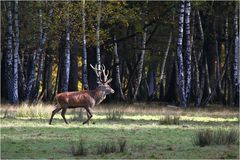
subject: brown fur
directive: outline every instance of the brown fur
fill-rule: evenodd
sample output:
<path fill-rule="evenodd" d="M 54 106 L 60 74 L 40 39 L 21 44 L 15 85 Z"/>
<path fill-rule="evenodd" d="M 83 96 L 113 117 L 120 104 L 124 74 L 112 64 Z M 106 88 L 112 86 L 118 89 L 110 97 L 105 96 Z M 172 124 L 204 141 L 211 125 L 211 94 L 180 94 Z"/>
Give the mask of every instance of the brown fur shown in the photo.
<path fill-rule="evenodd" d="M 99 104 L 105 99 L 107 94 L 114 93 L 114 90 L 106 83 L 104 84 L 102 84 L 94 90 L 89 90 L 70 92 L 66 92 L 60 93 L 55 96 L 55 101 L 57 102 L 56 107 L 56 108 L 52 113 L 52 115 L 50 119 L 49 124 L 51 124 L 52 120 L 54 115 L 61 110 L 62 110 L 62 114 L 61 114 L 66 124 L 68 124 L 65 117 L 66 110 L 69 108 L 77 108 L 82 107 L 86 109 L 88 118 L 83 124 L 87 123 L 91 118 L 92 116 L 92 111 L 91 111 L 94 106 Z"/>

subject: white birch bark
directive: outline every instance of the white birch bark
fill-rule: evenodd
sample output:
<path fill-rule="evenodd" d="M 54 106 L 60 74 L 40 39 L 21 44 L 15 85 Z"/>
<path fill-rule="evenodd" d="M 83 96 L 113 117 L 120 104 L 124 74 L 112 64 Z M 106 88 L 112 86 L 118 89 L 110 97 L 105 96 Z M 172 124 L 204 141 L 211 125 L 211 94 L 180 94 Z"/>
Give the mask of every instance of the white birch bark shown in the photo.
<path fill-rule="evenodd" d="M 190 15 L 191 9 L 190 0 L 186 0 L 185 17 L 185 25 L 186 33 L 185 31 L 186 37 L 186 55 L 185 53 L 186 57 L 185 56 L 186 64 L 186 80 L 185 91 L 186 101 L 188 104 L 190 94 L 191 86 L 191 71 L 192 73 L 191 67 L 192 69 L 191 64 L 191 42 L 190 25 Z"/>
<path fill-rule="evenodd" d="M 138 92 L 142 77 L 143 67 L 144 60 L 145 50 L 146 45 L 147 31 L 147 27 L 146 29 L 145 27 L 144 32 L 142 36 L 142 50 L 140 55 L 140 59 L 138 64 L 136 68 L 137 72 L 137 76 L 135 84 L 135 88 L 133 97 L 133 101 L 135 101 L 137 97 Z M 147 23 L 146 21 L 145 24 Z"/>
<path fill-rule="evenodd" d="M 184 73 L 183 60 L 182 51 L 183 37 L 183 33 L 184 15 L 184 1 L 182 0 L 180 2 L 180 8 L 179 21 L 178 32 L 177 49 L 177 71 L 178 79 L 177 77 L 178 83 L 176 84 L 178 84 L 180 100 L 180 106 L 186 107 L 186 102 L 185 85 Z"/>
<path fill-rule="evenodd" d="M 96 36 L 96 55 L 97 67 L 99 71 L 100 72 L 101 68 L 100 70 L 101 66 L 101 61 L 100 46 L 100 30 L 101 14 L 102 0 L 99 0 L 99 4 L 98 8 L 97 19 Z M 97 83 L 100 84 L 100 81 L 97 77 Z M 98 74 L 100 75 L 100 73 Z"/>
<path fill-rule="evenodd" d="M 83 63 L 82 70 L 83 84 L 83 88 L 87 90 L 89 89 L 88 83 L 88 79 L 87 64 L 87 57 L 86 42 L 86 28 L 85 30 L 86 23 L 85 19 L 86 15 L 85 10 L 85 0 L 81 1 L 83 2 L 82 5 L 82 23 L 83 35 L 82 39 L 83 37 Z"/>

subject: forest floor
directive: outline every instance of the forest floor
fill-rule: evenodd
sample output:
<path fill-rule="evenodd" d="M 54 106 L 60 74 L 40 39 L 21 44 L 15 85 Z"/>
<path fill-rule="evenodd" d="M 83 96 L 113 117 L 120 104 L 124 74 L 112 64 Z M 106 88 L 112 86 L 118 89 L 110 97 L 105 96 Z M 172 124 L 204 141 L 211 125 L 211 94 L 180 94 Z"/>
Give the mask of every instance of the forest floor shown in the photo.
<path fill-rule="evenodd" d="M 210 107 L 207 109 L 180 109 L 173 106 L 160 106 L 156 104 L 112 105 L 114 104 L 102 105 L 94 109 L 94 115 L 89 125 L 82 125 L 82 121 L 86 119 L 85 112 L 79 109 L 72 110 L 68 110 L 66 117 L 70 124 L 65 124 L 60 114 L 56 114 L 51 125 L 47 124 L 53 107 L 49 105 L 41 105 L 29 107 L 25 104 L 20 107 L 13 107 L 9 105 L 1 105 L 1 159 L 31 159 L 35 158 L 62 159 L 66 159 L 79 158 L 83 159 L 92 158 L 116 158 L 120 159 L 127 158 L 141 159 L 139 158 L 152 159 L 239 159 L 239 145 L 235 144 L 231 145 L 209 145 L 202 147 L 194 144 L 194 138 L 199 130 L 209 129 L 214 130 L 221 128 L 226 129 L 235 129 L 239 131 L 239 112 L 237 108 L 219 107 Z M 159 120 L 169 115 L 176 117 L 176 124 L 171 124 L 165 121 Z"/>

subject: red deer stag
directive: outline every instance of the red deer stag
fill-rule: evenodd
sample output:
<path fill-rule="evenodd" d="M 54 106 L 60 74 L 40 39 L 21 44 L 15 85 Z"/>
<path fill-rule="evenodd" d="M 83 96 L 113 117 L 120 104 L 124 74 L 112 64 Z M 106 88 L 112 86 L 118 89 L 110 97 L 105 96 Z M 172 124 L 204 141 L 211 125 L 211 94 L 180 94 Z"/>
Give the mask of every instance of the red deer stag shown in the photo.
<path fill-rule="evenodd" d="M 56 109 L 52 111 L 52 114 L 49 123 L 50 125 L 55 114 L 61 110 L 62 110 L 61 115 L 65 123 L 68 124 L 68 123 L 65 117 L 65 114 L 68 108 L 77 108 L 82 107 L 86 109 L 87 113 L 87 120 L 82 123 L 84 124 L 89 122 L 89 121 L 92 117 L 92 108 L 96 105 L 100 104 L 106 97 L 106 95 L 113 93 L 114 93 L 114 91 L 108 84 L 113 80 L 111 79 L 108 80 L 109 71 L 105 72 L 105 67 L 106 66 L 102 65 L 101 70 L 97 69 L 97 65 L 96 64 L 94 68 L 90 63 L 90 65 L 95 72 L 100 82 L 99 86 L 94 90 L 89 90 L 70 92 L 66 92 L 60 93 L 55 96 L 55 100 L 57 104 L 55 105 Z M 103 81 L 102 78 L 102 72 L 103 74 Z"/>

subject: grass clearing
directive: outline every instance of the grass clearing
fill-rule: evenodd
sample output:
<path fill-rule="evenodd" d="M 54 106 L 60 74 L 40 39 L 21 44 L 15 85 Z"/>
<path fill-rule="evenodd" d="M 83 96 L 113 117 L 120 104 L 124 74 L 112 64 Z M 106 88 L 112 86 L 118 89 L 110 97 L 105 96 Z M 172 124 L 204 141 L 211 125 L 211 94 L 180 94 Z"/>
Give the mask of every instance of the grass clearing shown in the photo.
<path fill-rule="evenodd" d="M 216 109 L 212 110 L 213 116 L 204 109 L 195 109 L 183 110 L 176 108 L 162 107 L 153 105 L 142 105 L 143 110 L 134 107 L 136 104 L 127 106 L 105 105 L 100 106 L 94 110 L 94 115 L 90 125 L 82 125 L 82 121 L 74 120 L 70 120 L 79 113 L 69 110 L 66 117 L 70 123 L 69 126 L 65 124 L 60 114 L 56 114 L 53 121 L 53 125 L 48 125 L 49 117 L 41 116 L 34 114 L 34 117 L 27 116 L 21 117 L 15 115 L 15 117 L 4 117 L 4 112 L 8 107 L 8 114 L 16 113 L 19 108 L 8 106 L 1 106 L 1 137 L 1 159 L 19 158 L 23 159 L 42 158 L 56 159 L 87 158 L 122 158 L 169 159 L 167 158 L 176 159 L 213 159 L 228 158 L 235 159 L 239 158 L 239 146 L 236 144 L 228 144 L 220 145 L 218 144 L 201 147 L 193 144 L 192 140 L 198 131 L 207 129 L 214 130 L 222 129 L 227 130 L 237 130 L 239 125 L 238 111 L 233 109 Z M 175 115 L 180 117 L 178 125 L 159 125 L 159 120 L 167 115 Z M 124 111 L 124 115 L 117 121 L 108 120 L 106 117 L 111 106 L 113 110 Z M 53 107 L 43 105 L 47 113 L 51 114 Z M 102 154 L 98 154 L 98 147 L 108 148 L 105 153 L 103 148 Z M 83 110 L 83 119 L 86 119 L 86 114 Z"/>

